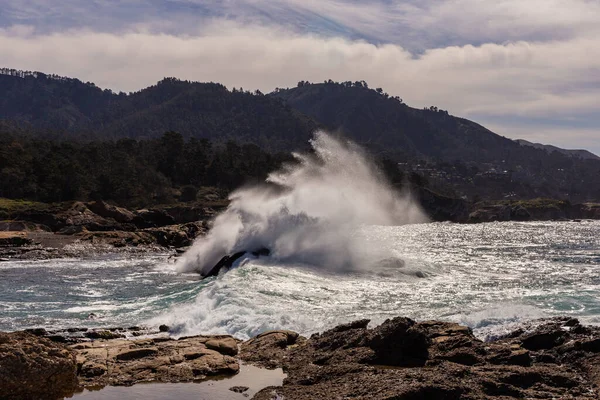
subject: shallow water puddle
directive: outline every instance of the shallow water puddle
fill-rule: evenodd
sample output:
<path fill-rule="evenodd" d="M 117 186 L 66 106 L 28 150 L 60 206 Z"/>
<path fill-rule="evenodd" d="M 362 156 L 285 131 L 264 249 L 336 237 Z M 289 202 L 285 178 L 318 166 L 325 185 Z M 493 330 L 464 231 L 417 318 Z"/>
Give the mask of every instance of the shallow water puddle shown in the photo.
<path fill-rule="evenodd" d="M 132 400 L 136 399 L 151 400 L 173 399 L 184 400 L 239 400 L 250 398 L 263 388 L 270 386 L 280 386 L 286 376 L 281 369 L 269 370 L 241 364 L 239 373 L 235 376 L 216 379 L 211 379 L 198 383 L 154 383 L 140 384 L 129 387 L 121 387 L 109 386 L 97 391 L 86 390 L 73 396 L 74 399 L 91 400 Z M 241 394 L 228 389 L 235 386 L 245 386 L 249 389 Z"/>

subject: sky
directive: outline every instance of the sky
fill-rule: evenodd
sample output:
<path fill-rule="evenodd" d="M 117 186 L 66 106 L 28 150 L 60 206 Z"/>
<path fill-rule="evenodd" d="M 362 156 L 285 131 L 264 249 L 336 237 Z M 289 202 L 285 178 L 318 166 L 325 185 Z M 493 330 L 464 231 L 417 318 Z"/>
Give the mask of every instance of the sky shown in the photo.
<path fill-rule="evenodd" d="M 294 87 L 299 80 L 367 81 L 371 87 L 380 87 L 414 107 L 436 106 L 453 114 L 473 120 L 504 136 L 575 149 L 583 148 L 600 155 L 600 0 L 372 0 L 71 0 L 0 0 L 0 67 L 39 71 L 73 77 L 118 91 L 136 91 L 153 84 L 167 76 L 190 80 L 219 82 L 231 87 L 269 92 L 278 87 Z"/>

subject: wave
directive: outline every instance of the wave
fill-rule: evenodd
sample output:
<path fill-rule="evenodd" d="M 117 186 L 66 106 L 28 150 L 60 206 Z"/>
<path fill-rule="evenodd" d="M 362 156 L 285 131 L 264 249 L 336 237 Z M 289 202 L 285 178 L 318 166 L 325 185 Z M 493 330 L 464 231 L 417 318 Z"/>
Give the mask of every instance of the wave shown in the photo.
<path fill-rule="evenodd" d="M 183 272 L 195 271 L 205 275 L 217 264 L 222 257 L 242 251 L 269 249 L 271 259 L 281 263 L 306 264 L 337 272 L 369 269 L 378 261 L 390 258 L 390 246 L 385 243 L 369 241 L 358 228 L 365 225 L 397 225 L 426 222 L 427 218 L 409 193 L 401 193 L 394 190 L 360 147 L 352 142 L 337 139 L 319 130 L 311 141 L 312 151 L 305 154 L 293 153 L 295 161 L 270 174 L 263 184 L 238 189 L 231 194 L 229 207 L 215 219 L 207 235 L 197 240 L 194 244 L 176 263 L 177 270 Z"/>

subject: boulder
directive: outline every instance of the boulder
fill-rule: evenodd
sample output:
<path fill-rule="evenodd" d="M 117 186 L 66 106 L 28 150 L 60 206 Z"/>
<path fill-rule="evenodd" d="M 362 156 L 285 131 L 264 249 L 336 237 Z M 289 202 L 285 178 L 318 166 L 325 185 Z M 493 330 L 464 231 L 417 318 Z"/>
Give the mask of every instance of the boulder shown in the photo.
<path fill-rule="evenodd" d="M 122 338 L 126 337 L 123 334 L 106 330 L 95 330 L 91 331 L 87 331 L 85 334 L 86 337 L 92 339 L 111 339 Z"/>
<path fill-rule="evenodd" d="M 237 355 L 238 349 L 237 342 L 231 337 L 227 336 L 222 338 L 216 337 L 205 342 L 205 346 L 209 349 L 215 350 L 222 354 L 233 356 Z"/>
<path fill-rule="evenodd" d="M 175 219 L 164 210 L 150 209 L 143 209 L 135 211 L 136 218 L 134 222 L 138 228 L 143 228 L 160 227 L 175 224 Z"/>
<path fill-rule="evenodd" d="M 419 365 L 424 365 L 429 356 L 428 351 L 430 339 L 420 326 L 415 326 L 415 322 L 407 318 L 398 317 L 391 320 L 387 320 L 381 325 L 370 331 L 365 344 L 375 352 L 375 356 L 371 362 L 377 364 L 398 366 Z"/>
<path fill-rule="evenodd" d="M 154 228 L 150 228 L 144 229 L 144 232 L 153 236 L 158 244 L 165 247 L 173 247 L 178 248 L 190 246 L 193 242 L 193 241 L 199 234 L 204 232 L 204 230 L 201 223 L 190 223 L 182 225 L 172 225 Z"/>
<path fill-rule="evenodd" d="M 511 210 L 510 217 L 511 215 L 511 220 L 520 221 L 527 221 L 531 219 L 531 215 L 527 209 L 521 206 L 515 206 L 511 208 Z"/>
<path fill-rule="evenodd" d="M 87 204 L 88 209 L 100 216 L 104 218 L 111 218 L 120 223 L 132 223 L 136 216 L 134 213 L 124 208 L 119 207 L 107 204 L 106 202 L 100 200 L 88 203 Z"/>
<path fill-rule="evenodd" d="M 78 389 L 77 370 L 77 365 L 74 353 L 65 346 L 25 332 L 0 333 L 0 397 L 4 400 L 16 400 L 57 399 L 72 395 Z"/>
<path fill-rule="evenodd" d="M 245 361 L 267 368 L 274 368 L 281 366 L 290 346 L 292 346 L 299 342 L 307 340 L 294 331 L 280 330 L 274 330 L 265 332 L 241 344 L 240 358 Z"/>
<path fill-rule="evenodd" d="M 566 332 L 559 330 L 550 330 L 545 331 L 538 331 L 528 335 L 522 336 L 522 345 L 525 349 L 532 350 L 538 350 L 551 349 L 564 343 L 565 339 L 567 335 Z"/>
<path fill-rule="evenodd" d="M 74 229 L 73 227 L 78 227 L 84 228 L 89 231 L 112 231 L 131 230 L 131 226 L 122 225 L 112 218 L 105 218 L 91 211 L 84 202 L 75 202 L 69 209 L 62 214 L 64 218 L 64 225 L 61 232 L 66 228 Z M 75 229 L 74 233 L 77 233 L 77 228 Z"/>

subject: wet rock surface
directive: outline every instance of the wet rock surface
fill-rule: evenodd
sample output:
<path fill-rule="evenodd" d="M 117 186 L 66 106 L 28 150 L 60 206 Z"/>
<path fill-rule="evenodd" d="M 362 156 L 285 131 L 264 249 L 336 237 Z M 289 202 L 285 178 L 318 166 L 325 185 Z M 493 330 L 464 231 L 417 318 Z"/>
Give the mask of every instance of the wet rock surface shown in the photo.
<path fill-rule="evenodd" d="M 550 319 L 532 329 L 524 329 L 490 342 L 484 342 L 474 337 L 469 328 L 451 323 L 433 321 L 415 322 L 407 318 L 394 318 L 373 329 L 367 329 L 368 319 L 340 326 L 307 339 L 299 338 L 288 343 L 282 333 L 267 333 L 242 344 L 240 356 L 243 360 L 269 367 L 282 367 L 288 375 L 282 387 L 270 387 L 259 392 L 254 399 L 271 399 L 278 395 L 286 399 L 345 398 L 392 399 L 465 399 L 520 398 L 547 399 L 554 398 L 597 399 L 600 395 L 600 328 L 581 326 L 577 320 L 565 318 Z"/>
<path fill-rule="evenodd" d="M 0 332 L 0 393 L 11 393 L 11 399 L 59 398 L 80 388 L 98 388 L 106 386 L 128 386 L 144 382 L 196 382 L 212 377 L 232 376 L 238 373 L 241 363 L 272 369 L 282 368 L 287 375 L 282 386 L 270 386 L 259 391 L 253 398 L 258 400 L 280 398 L 288 400 L 330 398 L 389 399 L 501 399 L 518 398 L 541 399 L 596 399 L 600 397 L 600 327 L 583 326 L 574 318 L 556 318 L 531 322 L 508 334 L 486 342 L 476 338 L 468 327 L 446 322 L 432 321 L 417 322 L 399 316 L 371 329 L 366 318 L 306 338 L 293 331 L 281 330 L 265 332 L 243 343 L 230 336 L 199 336 L 176 339 L 169 337 L 166 326 L 152 329 L 139 327 L 95 329 L 74 328 L 61 332 L 48 331 L 42 328 L 7 334 Z M 247 396 L 247 386 L 230 384 L 224 390 Z"/>
<path fill-rule="evenodd" d="M 121 339 L 101 340 L 73 344 L 69 347 L 76 353 L 79 382 L 84 387 L 94 387 L 130 385 L 143 382 L 178 382 L 199 381 L 211 376 L 236 374 L 239 370 L 239 363 L 234 357 L 237 353 L 237 342 L 231 336 L 198 336 L 177 340 L 166 337 L 148 338 L 132 340 Z"/>
<path fill-rule="evenodd" d="M 73 393 L 78 387 L 76 358 L 74 352 L 63 345 L 44 338 L 26 332 L 0 333 L 0 399 L 7 400 L 27 399 L 29 400 L 62 398 Z"/>

